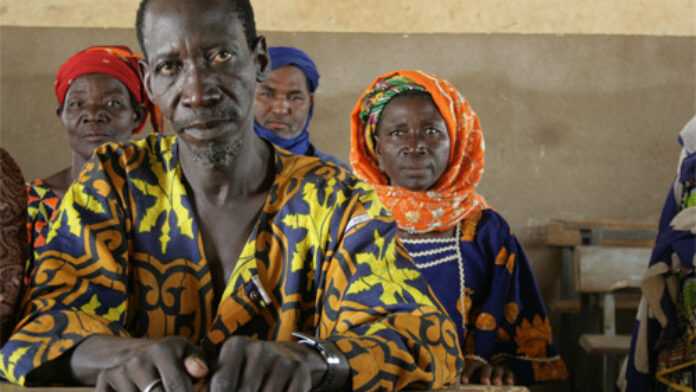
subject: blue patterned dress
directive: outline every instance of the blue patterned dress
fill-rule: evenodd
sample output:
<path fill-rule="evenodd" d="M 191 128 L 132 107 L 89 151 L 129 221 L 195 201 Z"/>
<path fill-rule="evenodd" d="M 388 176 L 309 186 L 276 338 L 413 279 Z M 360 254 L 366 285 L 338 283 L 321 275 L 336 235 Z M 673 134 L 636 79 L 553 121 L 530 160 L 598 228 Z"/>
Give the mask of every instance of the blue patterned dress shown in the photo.
<path fill-rule="evenodd" d="M 463 352 L 468 358 L 493 363 L 503 363 L 515 373 L 516 383 L 526 385 L 538 382 L 563 379 L 567 377 L 566 367 L 552 343 L 551 329 L 544 305 L 527 258 L 517 240 L 510 232 L 509 226 L 501 216 L 491 209 L 487 209 L 459 223 L 454 238 L 435 238 L 401 239 L 419 270 L 423 273 L 458 328 L 458 335 Z"/>

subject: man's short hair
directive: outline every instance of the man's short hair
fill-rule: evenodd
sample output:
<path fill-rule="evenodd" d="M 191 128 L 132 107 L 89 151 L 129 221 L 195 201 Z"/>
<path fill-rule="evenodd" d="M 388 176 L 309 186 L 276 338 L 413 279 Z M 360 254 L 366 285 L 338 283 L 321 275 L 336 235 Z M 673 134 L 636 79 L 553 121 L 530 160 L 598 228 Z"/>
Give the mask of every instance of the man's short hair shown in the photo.
<path fill-rule="evenodd" d="M 257 35 L 253 8 L 251 5 L 250 0 L 227 0 L 231 5 L 233 10 L 238 16 L 242 24 L 246 37 L 249 48 L 254 50 L 257 40 Z M 137 11 L 136 20 L 136 32 L 139 45 L 147 61 L 147 55 L 144 43 L 143 28 L 145 13 L 150 0 L 141 0 Z"/>

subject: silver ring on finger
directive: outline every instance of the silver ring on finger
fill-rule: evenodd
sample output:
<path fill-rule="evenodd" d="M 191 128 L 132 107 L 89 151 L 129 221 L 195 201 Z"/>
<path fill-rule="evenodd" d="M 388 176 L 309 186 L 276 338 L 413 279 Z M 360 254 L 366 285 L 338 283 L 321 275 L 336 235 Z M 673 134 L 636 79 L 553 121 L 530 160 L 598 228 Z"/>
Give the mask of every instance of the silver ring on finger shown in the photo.
<path fill-rule="evenodd" d="M 142 391 L 143 392 L 150 392 L 160 385 L 162 384 L 162 379 L 160 378 L 157 379 L 149 383 Z"/>

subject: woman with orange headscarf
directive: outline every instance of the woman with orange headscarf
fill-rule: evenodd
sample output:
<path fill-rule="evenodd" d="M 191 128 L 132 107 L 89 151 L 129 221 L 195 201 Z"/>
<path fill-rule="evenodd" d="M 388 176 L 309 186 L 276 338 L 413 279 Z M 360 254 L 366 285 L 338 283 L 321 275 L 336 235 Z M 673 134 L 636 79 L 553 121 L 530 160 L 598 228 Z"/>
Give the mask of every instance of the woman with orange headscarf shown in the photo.
<path fill-rule="evenodd" d="M 484 140 L 478 117 L 469 104 L 450 83 L 420 71 L 396 71 L 377 77 L 358 100 L 352 113 L 350 159 L 356 175 L 374 187 L 380 199 L 397 221 L 399 236 L 417 266 L 427 279 L 458 328 L 459 340 L 467 362 L 461 379 L 464 383 L 503 384 L 524 384 L 563 379 L 567 376 L 565 365 L 552 344 L 550 323 L 526 256 L 504 219 L 490 207 L 476 189 L 484 167 Z"/>
<path fill-rule="evenodd" d="M 72 153 L 72 162 L 70 166 L 44 179 L 35 179 L 27 186 L 28 228 L 29 242 L 32 249 L 42 246 L 45 241 L 45 230 L 64 193 L 79 174 L 84 164 L 90 157 L 95 148 L 107 142 L 125 142 L 143 129 L 149 115 L 154 132 L 160 131 L 162 122 L 160 113 L 149 100 L 145 92 L 138 66 L 139 57 L 126 46 L 93 46 L 72 55 L 58 70 L 54 84 L 54 90 L 58 103 L 56 113 L 67 133 Z"/>

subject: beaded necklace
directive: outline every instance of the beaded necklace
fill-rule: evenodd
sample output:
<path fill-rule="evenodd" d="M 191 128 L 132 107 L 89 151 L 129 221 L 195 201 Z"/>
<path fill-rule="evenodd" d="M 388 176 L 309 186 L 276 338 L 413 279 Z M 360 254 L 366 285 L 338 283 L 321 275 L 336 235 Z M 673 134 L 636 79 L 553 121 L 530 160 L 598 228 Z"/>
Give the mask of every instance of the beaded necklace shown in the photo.
<path fill-rule="evenodd" d="M 431 268 L 446 263 L 456 261 L 459 274 L 459 305 L 461 309 L 462 317 L 462 327 L 465 332 L 466 328 L 467 318 L 465 303 L 465 272 L 460 243 L 461 235 L 461 224 L 457 223 L 454 237 L 444 238 L 419 238 L 413 239 L 403 238 L 402 242 L 413 259 L 415 266 L 420 270 Z M 412 251 L 412 249 L 424 246 L 430 247 L 430 249 L 419 251 Z M 433 260 L 423 262 L 419 262 L 419 258 L 426 258 L 430 259 L 437 255 L 440 255 Z"/>

